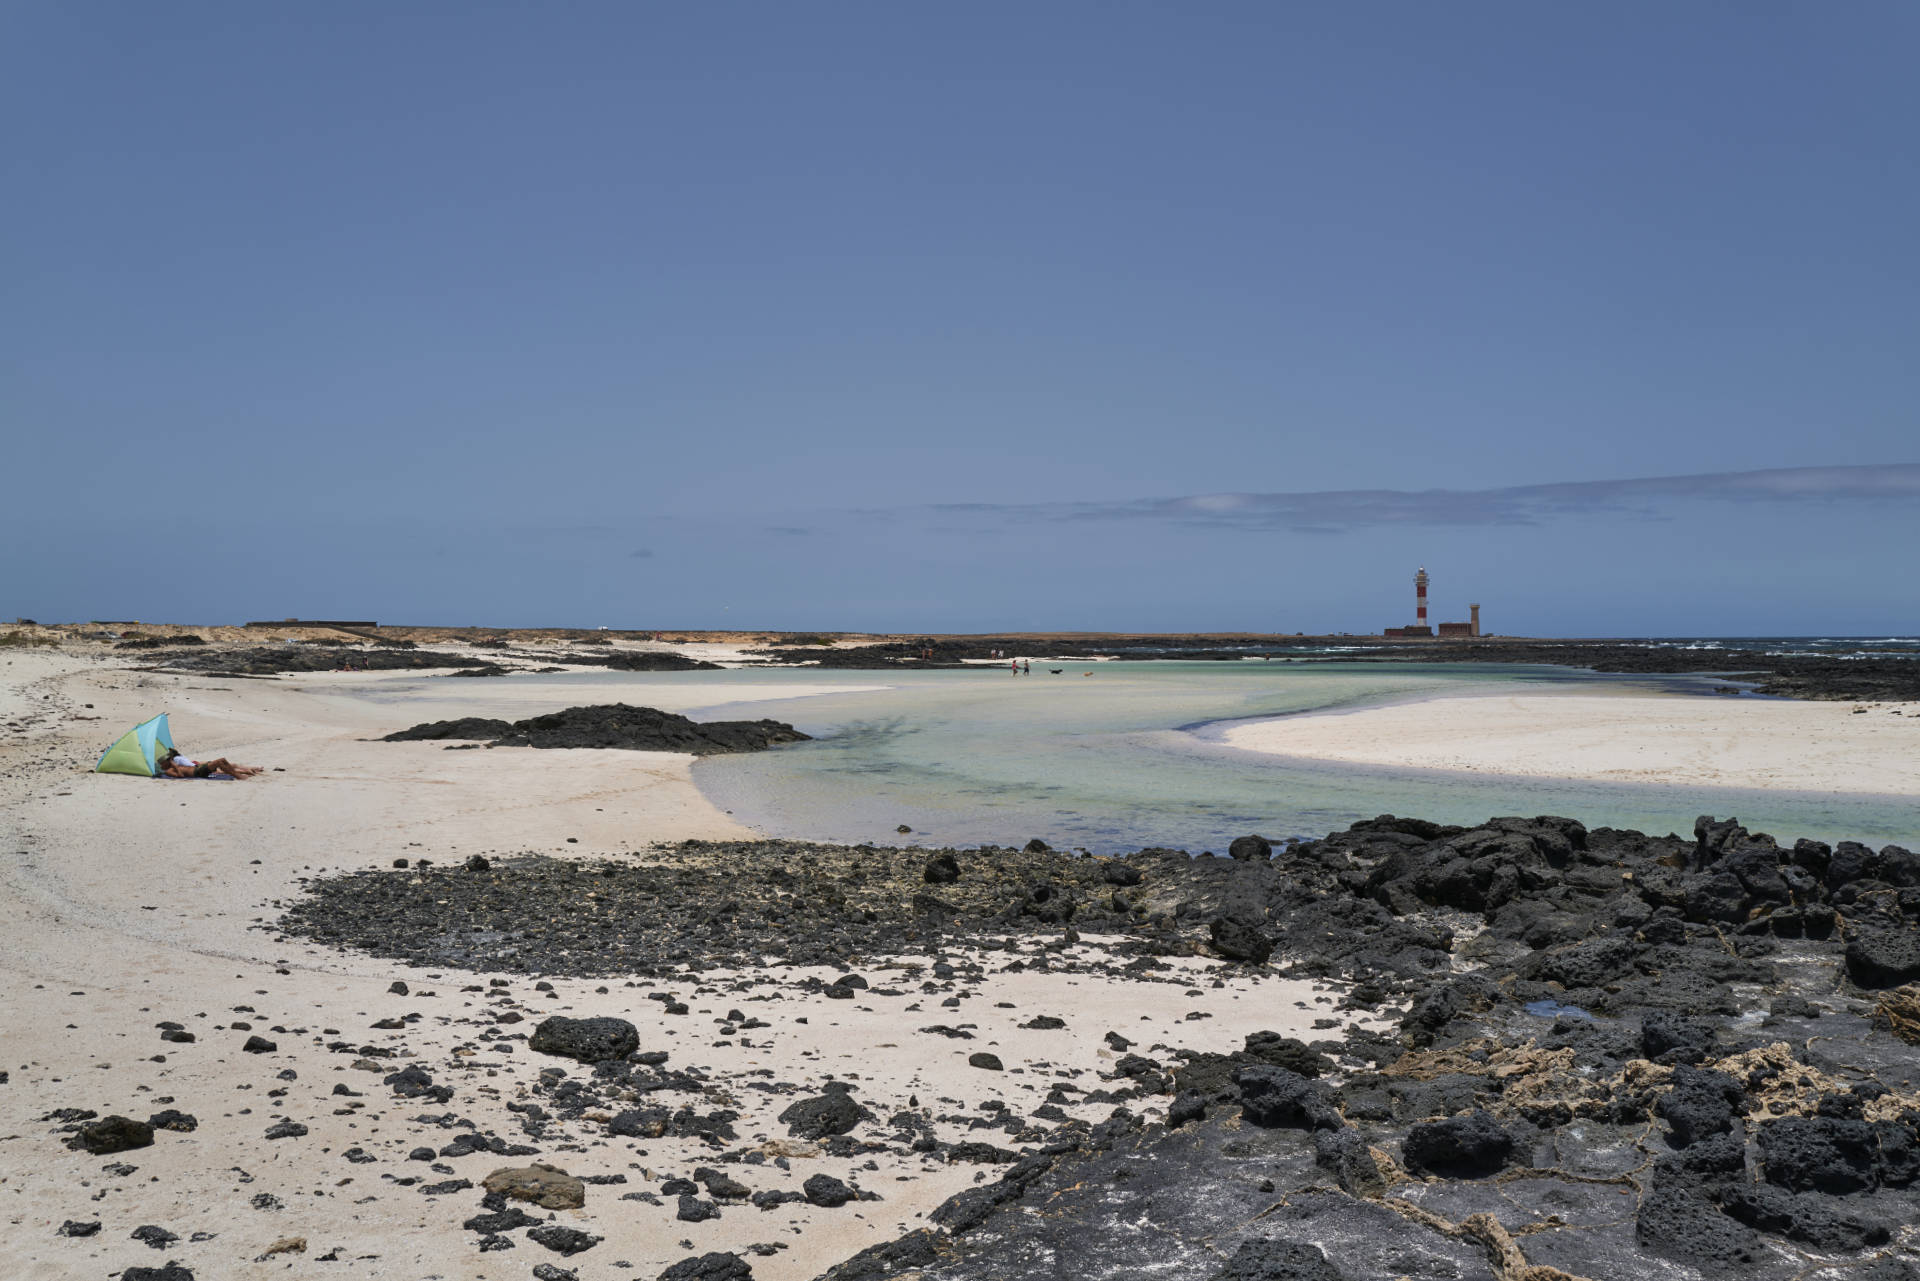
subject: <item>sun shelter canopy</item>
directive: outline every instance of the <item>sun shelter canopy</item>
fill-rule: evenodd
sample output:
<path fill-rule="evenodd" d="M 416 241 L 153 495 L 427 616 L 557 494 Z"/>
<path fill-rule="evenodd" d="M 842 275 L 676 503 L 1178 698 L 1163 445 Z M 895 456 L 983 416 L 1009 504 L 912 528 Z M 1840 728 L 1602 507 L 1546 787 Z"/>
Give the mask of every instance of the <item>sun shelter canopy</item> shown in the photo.
<path fill-rule="evenodd" d="M 167 714 L 163 713 L 132 728 L 105 752 L 96 767 L 96 772 L 117 773 L 154 777 L 158 774 L 157 757 L 161 749 L 175 749 L 170 733 Z"/>

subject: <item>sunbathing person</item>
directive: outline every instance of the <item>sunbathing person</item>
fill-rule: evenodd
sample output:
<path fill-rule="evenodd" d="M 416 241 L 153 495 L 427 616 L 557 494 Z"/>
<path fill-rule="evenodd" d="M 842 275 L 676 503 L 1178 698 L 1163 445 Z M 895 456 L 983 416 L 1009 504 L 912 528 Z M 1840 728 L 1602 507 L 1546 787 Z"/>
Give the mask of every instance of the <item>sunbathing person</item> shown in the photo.
<path fill-rule="evenodd" d="M 195 761 L 180 754 L 172 749 L 162 749 L 156 761 L 158 772 L 167 777 L 178 779 L 206 778 L 215 773 L 226 773 L 236 780 L 243 780 L 264 772 L 264 767 L 252 767 L 234 764 L 222 757 L 207 761 Z"/>

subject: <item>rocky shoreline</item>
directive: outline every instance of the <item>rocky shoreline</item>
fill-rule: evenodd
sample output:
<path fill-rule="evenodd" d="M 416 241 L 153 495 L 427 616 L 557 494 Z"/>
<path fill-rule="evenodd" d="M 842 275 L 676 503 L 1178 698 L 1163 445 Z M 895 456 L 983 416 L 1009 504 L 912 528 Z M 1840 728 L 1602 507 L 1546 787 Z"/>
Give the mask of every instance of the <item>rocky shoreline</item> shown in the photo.
<path fill-rule="evenodd" d="M 1718 676 L 1769 696 L 1832 701 L 1920 701 L 1920 657 L 1863 649 L 1844 654 L 1778 654 L 1759 650 L 1690 648 L 1639 642 L 1482 639 L 1408 642 L 1371 637 L 1241 636 L 1200 635 L 1071 637 L 1009 636 L 891 638 L 847 644 L 772 644 L 738 651 L 752 665 L 807 666 L 829 671 L 982 670 L 1012 653 L 1052 661 L 1215 661 L 1489 663 L 1568 666 L 1615 674 Z M 616 648 L 603 639 L 578 639 L 567 649 L 531 649 L 488 636 L 465 641 L 463 649 L 424 648 L 406 639 L 384 639 L 370 648 L 317 640 L 277 646 L 208 645 L 191 635 L 120 642 L 119 648 L 140 651 L 145 664 L 161 670 L 255 676 L 336 670 L 346 661 L 366 671 L 449 669 L 456 675 L 491 676 L 589 666 L 636 672 L 719 670 L 722 665 L 669 650 Z"/>
<path fill-rule="evenodd" d="M 1780 697 L 1834 701 L 1920 701 L 1920 657 L 1883 656 L 1864 652 L 1848 657 L 1806 654 L 1770 654 L 1762 651 L 1690 649 L 1614 644 L 1531 642 L 1522 644 L 1482 640 L 1464 644 L 1409 646 L 1380 650 L 1368 656 L 1397 661 L 1539 663 L 1585 668 L 1604 673 L 1663 675 L 1714 674 L 1753 684 L 1757 693 Z"/>
<path fill-rule="evenodd" d="M 274 929 L 428 967 L 691 982 L 710 970 L 740 993 L 809 966 L 843 976 L 791 980 L 832 998 L 958 1004 L 968 987 L 1014 971 L 1061 971 L 1123 983 L 1192 982 L 1192 960 L 1334 983 L 1347 1010 L 1390 1015 L 1386 1031 L 1328 1022 L 1325 1040 L 1255 1034 L 1234 1054 L 1129 1045 L 1091 1090 L 1077 1086 L 1027 1114 L 991 1113 L 1004 1130 L 990 1178 L 948 1200 L 922 1227 L 832 1268 L 828 1280 L 1171 1276 L 1206 1281 L 1434 1276 L 1518 1281 L 1635 1276 L 1912 1280 L 1920 1183 L 1920 855 L 1895 847 L 1779 842 L 1729 821 L 1701 820 L 1691 841 L 1542 818 L 1497 818 L 1470 830 L 1387 816 L 1280 849 L 1246 837 L 1224 858 L 1153 849 L 1118 859 L 1073 858 L 1043 847 L 933 850 L 750 842 L 686 843 L 643 857 L 577 862 L 528 853 L 315 879 Z M 818 1108 L 848 1114 L 847 1141 L 962 1160 L 954 1144 L 930 1139 L 912 1099 L 860 1097 L 855 1108 L 826 1095 Z M 626 1050 L 595 1067 L 587 1093 L 647 1092 L 662 1070 Z M 692 1257 L 677 1276 L 750 1277 L 750 1258 Z M 860 974 L 895 969 L 894 987 Z"/>
<path fill-rule="evenodd" d="M 1074 1258 L 1076 1276 L 1117 1278 L 1144 1270 L 1229 1281 L 1258 1277 L 1367 1278 L 1401 1275 L 1552 1279 L 1631 1276 L 1911 1278 L 1920 1160 L 1920 1083 L 1911 1042 L 1889 1032 L 1914 1011 L 1920 972 L 1920 856 L 1800 841 L 1789 851 L 1730 822 L 1702 821 L 1691 844 L 1549 820 L 1499 820 L 1472 834 L 1383 819 L 1315 844 L 1359 864 L 1334 873 L 1361 933 L 1376 906 L 1404 924 L 1452 907 L 1486 927 L 1450 951 L 1473 969 L 1443 969 L 1437 948 L 1385 967 L 1365 953 L 1331 966 L 1408 1000 L 1394 1049 L 1334 1086 L 1250 1061 L 1186 1088 L 1174 1068 L 1167 1119 L 1120 1116 L 940 1208 L 937 1229 L 909 1236 L 829 1272 L 831 1280 L 1048 1277 L 1051 1260 Z M 1044 1225 L 1023 1211 L 1046 1204 Z"/>
<path fill-rule="evenodd" d="M 1410 662 L 1540 664 L 1584 668 L 1605 673 L 1660 675 L 1715 675 L 1753 686 L 1757 693 L 1780 697 L 1837 701 L 1920 701 L 1920 658 L 1862 650 L 1848 655 L 1774 654 L 1756 650 L 1697 649 L 1626 642 L 1473 640 L 1406 643 L 1367 637 L 1271 637 L 1143 636 L 1084 640 L 1011 636 L 958 638 L 922 638 L 848 647 L 774 647 L 747 652 L 768 662 L 845 670 L 952 669 L 975 667 L 1000 655 L 1018 654 L 1051 660 L 1175 661 Z M 1330 644 L 1343 652 L 1326 654 Z"/>

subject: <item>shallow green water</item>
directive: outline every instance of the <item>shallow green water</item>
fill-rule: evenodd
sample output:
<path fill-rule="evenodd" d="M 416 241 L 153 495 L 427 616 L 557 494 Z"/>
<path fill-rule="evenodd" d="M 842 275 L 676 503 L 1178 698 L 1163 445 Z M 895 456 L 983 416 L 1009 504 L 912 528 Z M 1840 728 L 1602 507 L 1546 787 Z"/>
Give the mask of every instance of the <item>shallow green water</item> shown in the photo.
<path fill-rule="evenodd" d="M 1314 836 L 1384 811 L 1458 823 L 1500 814 L 1565 814 L 1599 825 L 1688 833 L 1697 814 L 1732 815 L 1777 837 L 1917 842 L 1920 819 L 1910 802 L 1736 789 L 1562 782 L 1303 762 L 1243 752 L 1210 740 L 1211 722 L 1395 701 L 1470 686 L 1599 684 L 1672 692 L 1703 691 L 1715 682 L 1699 678 L 1624 678 L 1535 666 L 1287 663 L 1038 663 L 1028 677 L 992 671 L 904 673 L 742 672 L 756 685 L 775 677 L 798 687 L 885 680 L 888 690 L 752 704 L 740 714 L 788 719 L 817 741 L 746 756 L 714 758 L 697 764 L 693 776 L 706 794 L 736 817 L 769 834 L 833 841 L 942 844 L 1023 843 L 1031 837 L 1099 853 L 1157 845 L 1219 851 L 1238 833 Z"/>

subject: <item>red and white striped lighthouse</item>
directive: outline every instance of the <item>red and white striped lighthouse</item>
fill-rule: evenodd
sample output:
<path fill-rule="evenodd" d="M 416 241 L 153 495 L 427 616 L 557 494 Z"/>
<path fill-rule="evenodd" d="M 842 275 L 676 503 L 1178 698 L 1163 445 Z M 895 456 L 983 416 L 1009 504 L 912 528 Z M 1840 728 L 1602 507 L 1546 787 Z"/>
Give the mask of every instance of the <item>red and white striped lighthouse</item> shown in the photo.
<path fill-rule="evenodd" d="M 1416 612 L 1416 625 L 1423 628 L 1428 626 L 1428 591 L 1429 577 L 1427 572 L 1422 566 L 1418 571 L 1415 578 L 1417 611 Z"/>

